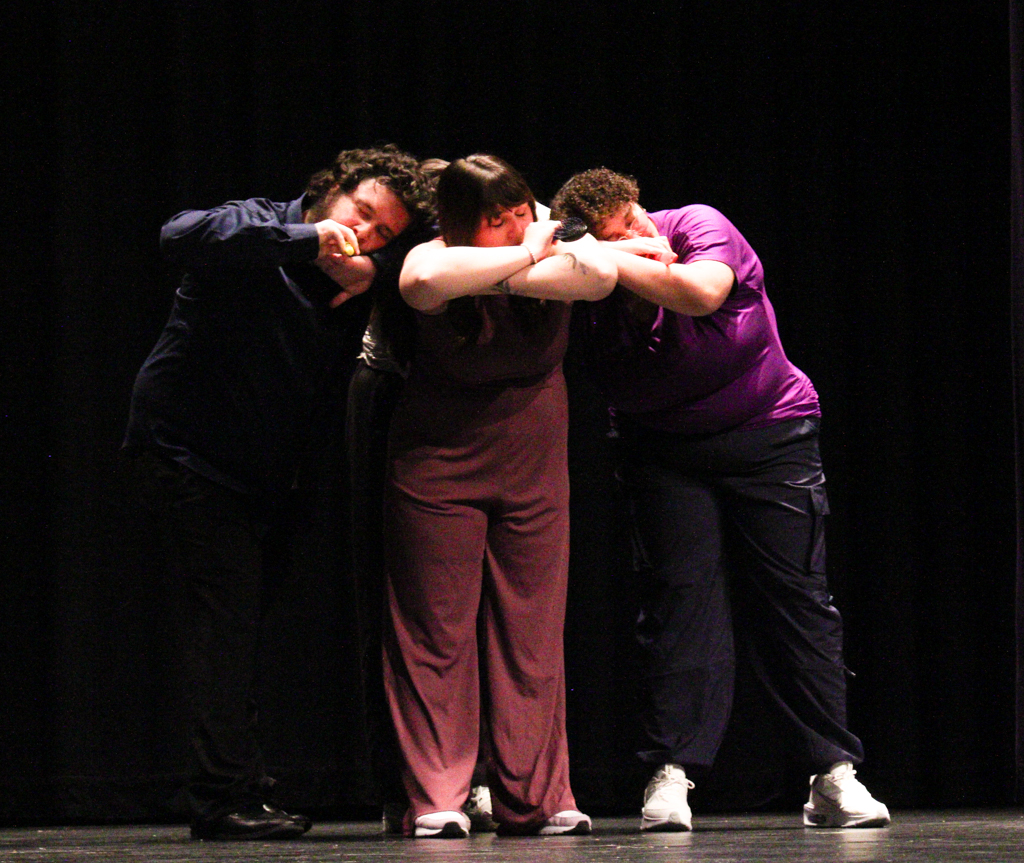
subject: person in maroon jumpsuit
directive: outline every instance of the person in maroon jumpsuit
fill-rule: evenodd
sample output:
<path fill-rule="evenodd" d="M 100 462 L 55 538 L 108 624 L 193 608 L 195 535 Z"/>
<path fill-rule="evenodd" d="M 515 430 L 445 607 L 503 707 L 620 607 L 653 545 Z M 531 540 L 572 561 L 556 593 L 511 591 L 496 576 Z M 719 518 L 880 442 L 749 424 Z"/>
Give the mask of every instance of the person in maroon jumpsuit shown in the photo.
<path fill-rule="evenodd" d="M 437 191 L 441 237 L 413 248 L 399 278 L 402 296 L 417 312 L 417 344 L 408 381 L 392 421 L 385 507 L 387 585 L 384 646 L 385 686 L 404 762 L 403 779 L 410 801 L 404 832 L 419 837 L 467 836 L 469 821 L 460 810 L 468 795 L 483 727 L 495 819 L 502 833 L 588 834 L 591 820 L 578 810 L 570 787 L 566 739 L 563 637 L 568 555 L 567 401 L 561 363 L 566 346 L 571 300 L 600 300 L 614 288 L 617 272 L 589 234 L 572 243 L 553 239 L 559 222 L 537 221 L 535 196 L 515 169 L 496 157 L 478 154 L 453 162 L 440 176 Z"/>

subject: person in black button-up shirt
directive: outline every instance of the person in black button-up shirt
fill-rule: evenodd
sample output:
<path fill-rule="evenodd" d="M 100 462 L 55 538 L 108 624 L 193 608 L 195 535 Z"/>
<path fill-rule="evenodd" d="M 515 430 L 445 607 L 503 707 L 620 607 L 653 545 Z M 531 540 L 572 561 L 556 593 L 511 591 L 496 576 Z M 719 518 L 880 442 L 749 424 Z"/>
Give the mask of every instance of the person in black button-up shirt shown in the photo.
<path fill-rule="evenodd" d="M 143 503 L 158 517 L 170 554 L 171 577 L 184 580 L 187 597 L 182 623 L 191 740 L 199 765 L 189 789 L 193 836 L 200 838 L 260 838 L 298 836 L 310 828 L 309 819 L 281 811 L 268 803 L 269 786 L 256 738 L 254 691 L 256 637 L 265 575 L 289 523 L 289 495 L 299 484 L 326 429 L 319 427 L 327 412 L 317 409 L 341 363 L 355 356 L 368 312 L 367 292 L 377 268 L 373 256 L 424 213 L 428 195 L 416 160 L 389 145 L 380 149 L 343 151 L 331 167 L 313 176 L 303 197 L 288 204 L 259 199 L 230 202 L 211 210 L 182 212 L 163 225 L 160 244 L 165 256 L 185 269 L 167 325 L 136 379 L 124 444 Z"/>

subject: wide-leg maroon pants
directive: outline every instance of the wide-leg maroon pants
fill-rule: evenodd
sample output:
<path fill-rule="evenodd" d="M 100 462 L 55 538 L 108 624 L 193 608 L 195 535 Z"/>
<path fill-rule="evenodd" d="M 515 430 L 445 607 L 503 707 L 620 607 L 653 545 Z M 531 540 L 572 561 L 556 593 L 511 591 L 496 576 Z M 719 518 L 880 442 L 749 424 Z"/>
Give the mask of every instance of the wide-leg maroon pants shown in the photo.
<path fill-rule="evenodd" d="M 570 787 L 566 738 L 563 639 L 568 557 L 567 405 L 561 368 L 529 386 L 476 387 L 459 391 L 410 384 L 393 423 L 385 521 L 388 576 L 384 668 L 391 713 L 405 761 L 404 779 L 411 805 L 405 824 L 409 833 L 417 816 L 430 812 L 459 809 L 467 797 L 478 750 L 482 709 L 486 711 L 485 740 L 489 744 L 490 784 L 496 820 L 508 831 L 530 830 L 558 811 L 577 808 Z"/>

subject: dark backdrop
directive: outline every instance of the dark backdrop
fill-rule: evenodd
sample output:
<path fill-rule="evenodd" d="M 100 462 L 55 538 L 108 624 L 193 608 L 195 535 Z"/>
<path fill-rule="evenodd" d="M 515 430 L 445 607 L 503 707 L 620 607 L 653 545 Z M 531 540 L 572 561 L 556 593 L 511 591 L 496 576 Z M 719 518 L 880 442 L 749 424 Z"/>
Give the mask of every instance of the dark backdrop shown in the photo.
<path fill-rule="evenodd" d="M 825 414 L 823 445 L 831 494 L 830 576 L 846 621 L 852 724 L 868 748 L 862 776 L 892 807 L 1003 804 L 1013 802 L 1015 498 L 1011 355 L 1008 11 L 1004 3 L 651 2 L 573 11 L 572 4 L 479 2 L 226 4 L 65 0 L 5 13 L 5 206 L 2 527 L 0 614 L 0 819 L 6 822 L 176 818 L 187 755 L 180 730 L 170 610 L 177 590 L 160 576 L 158 548 L 124 495 L 118 452 L 132 380 L 166 319 L 177 275 L 159 261 L 158 226 L 176 211 L 256 195 L 289 200 L 340 148 L 392 141 L 423 157 L 495 151 L 522 169 L 543 201 L 575 170 L 602 164 L 637 175 L 649 210 L 699 201 L 721 208 L 759 250 L 789 356 L 816 382 Z M 269 618 L 262 658 L 266 752 L 287 803 L 320 812 L 375 814 L 361 730 L 345 537 L 340 437 L 322 443 L 323 474 L 295 557 L 295 592 Z M 630 586 L 597 399 L 570 363 L 574 537 L 567 652 L 574 785 L 582 807 L 594 812 L 634 812 L 643 781 L 632 764 Z M 744 691 L 721 764 L 694 799 L 705 808 L 797 803 L 807 781 L 786 771 Z"/>

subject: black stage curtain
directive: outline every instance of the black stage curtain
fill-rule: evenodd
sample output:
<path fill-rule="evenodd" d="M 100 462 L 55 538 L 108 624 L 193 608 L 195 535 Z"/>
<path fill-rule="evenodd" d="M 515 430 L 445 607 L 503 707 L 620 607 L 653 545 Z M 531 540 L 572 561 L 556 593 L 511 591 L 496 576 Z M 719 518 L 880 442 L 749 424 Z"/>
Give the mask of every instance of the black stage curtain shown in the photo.
<path fill-rule="evenodd" d="M 0 821 L 173 820 L 182 814 L 175 790 L 187 770 L 169 611 L 177 589 L 162 578 L 150 531 L 125 496 L 118 453 L 132 380 L 165 321 L 177 277 L 157 256 L 158 226 L 180 209 L 257 195 L 287 200 L 341 148 L 391 140 L 423 157 L 495 151 L 522 169 L 543 201 L 575 170 L 602 164 L 637 175 L 649 210 L 699 201 L 721 208 L 751 241 L 763 260 L 787 351 L 819 389 L 824 413 L 823 449 L 830 486 L 830 575 L 847 627 L 851 724 L 868 749 L 861 773 L 877 796 L 896 807 L 1007 804 L 1014 800 L 1015 691 L 1015 489 L 1013 368 L 1022 369 L 1010 328 L 1021 321 L 1020 219 L 1016 225 L 1013 309 L 1007 301 L 1010 200 L 1018 214 L 1022 190 L 1008 188 L 1007 8 L 973 2 L 821 4 L 653 2 L 608 15 L 558 4 L 382 3 L 343 8 L 327 3 L 252 4 L 244 8 L 185 2 L 62 0 L 11 11 L 3 62 L 7 201 L 4 309 L 3 577 L 0 586 Z M 322 443 L 322 471 L 295 554 L 293 589 L 267 621 L 261 664 L 264 747 L 286 804 L 319 812 L 375 814 L 360 718 L 339 435 Z M 574 785 L 581 805 L 593 812 L 635 812 L 643 782 L 632 761 L 632 590 L 598 398 L 571 362 L 573 511 L 572 583 L 566 633 Z M 734 726 L 717 770 L 693 797 L 705 810 L 800 802 L 807 779 L 788 770 L 747 687 L 741 687 Z"/>
<path fill-rule="evenodd" d="M 1011 250 L 1010 259 L 1011 319 L 1013 356 L 1014 414 L 1016 481 L 1017 544 L 1016 642 L 1017 646 L 1016 711 L 1016 796 L 1018 801 L 1024 800 L 1024 15 L 1019 1 L 1010 0 L 1010 111 L 1011 133 L 1010 143 L 1011 191 Z"/>

